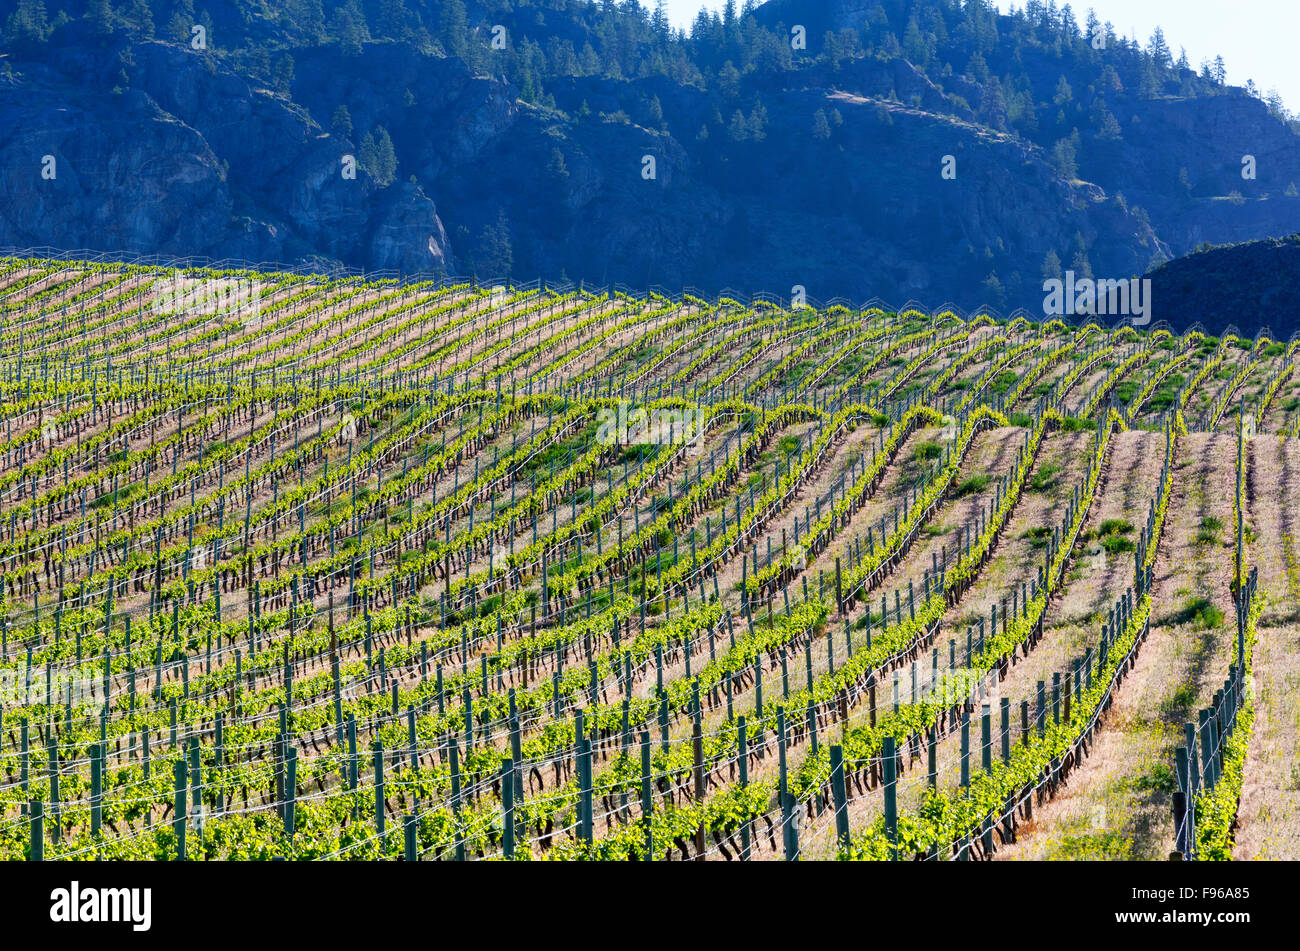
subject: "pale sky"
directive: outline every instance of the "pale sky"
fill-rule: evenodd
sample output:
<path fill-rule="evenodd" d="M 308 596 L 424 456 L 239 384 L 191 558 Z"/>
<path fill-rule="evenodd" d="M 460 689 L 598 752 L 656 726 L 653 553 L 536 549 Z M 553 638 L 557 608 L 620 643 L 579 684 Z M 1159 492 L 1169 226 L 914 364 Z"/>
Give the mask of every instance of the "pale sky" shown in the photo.
<path fill-rule="evenodd" d="M 1264 93 L 1276 87 L 1291 112 L 1300 111 L 1300 0 L 1079 0 L 1071 5 L 1081 27 L 1091 6 L 1103 22 L 1110 21 L 1117 32 L 1130 38 L 1135 32 L 1145 46 L 1156 25 L 1161 25 L 1175 58 L 1184 46 L 1191 64 L 1198 68 L 1201 60 L 1223 55 L 1230 84 L 1243 86 L 1251 78 Z M 668 13 L 675 26 L 687 28 L 700 8 L 721 9 L 725 0 L 667 0 Z M 994 0 L 1003 13 L 1013 5 L 1023 9 L 1024 0 Z M 654 0 L 642 0 L 650 8 Z"/>

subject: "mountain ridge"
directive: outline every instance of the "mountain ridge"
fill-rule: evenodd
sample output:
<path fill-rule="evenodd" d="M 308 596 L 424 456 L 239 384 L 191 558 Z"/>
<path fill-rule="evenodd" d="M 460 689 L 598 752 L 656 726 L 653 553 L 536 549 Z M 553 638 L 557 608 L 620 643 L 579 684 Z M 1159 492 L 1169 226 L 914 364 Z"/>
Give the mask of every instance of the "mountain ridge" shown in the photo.
<path fill-rule="evenodd" d="M 1287 193 L 1300 174 L 1300 136 L 1269 104 L 1168 64 L 1118 38 L 1107 59 L 1094 56 L 1056 12 L 1028 22 L 938 0 L 814 4 L 782 0 L 699 22 L 690 39 L 666 31 L 641 7 L 562 2 L 514 5 L 400 2 L 236 5 L 209 22 L 212 48 L 195 51 L 162 26 L 150 35 L 120 3 L 97 28 L 93 9 L 33 32 L 7 17 L 0 81 L 0 218 L 0 243 L 344 265 L 354 267 L 682 286 L 763 288 L 786 296 L 796 284 L 818 298 L 955 299 L 1004 309 L 1038 306 L 1042 276 L 1056 264 L 1111 277 L 1135 276 L 1204 242 L 1222 243 L 1300 231 L 1300 202 Z M 779 33 L 793 9 L 811 24 L 860 22 L 853 35 L 809 33 L 809 51 L 795 54 Z M 149 3 L 158 25 L 183 17 L 184 3 Z M 55 155 L 61 177 L 48 182 L 38 175 L 44 155 Z M 491 51 L 492 24 L 505 24 L 509 48 Z M 1257 179 L 1240 178 L 1245 149 L 1257 159 Z M 345 155 L 359 160 L 355 180 L 340 174 Z M 949 156 L 957 178 L 940 177 Z"/>

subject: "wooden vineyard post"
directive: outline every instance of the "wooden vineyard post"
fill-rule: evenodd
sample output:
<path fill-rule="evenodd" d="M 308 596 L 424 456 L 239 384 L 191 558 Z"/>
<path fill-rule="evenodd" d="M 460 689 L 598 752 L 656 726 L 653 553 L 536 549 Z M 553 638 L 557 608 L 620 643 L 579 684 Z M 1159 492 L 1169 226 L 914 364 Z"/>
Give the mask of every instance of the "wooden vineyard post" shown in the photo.
<path fill-rule="evenodd" d="M 417 816 L 412 813 L 405 816 L 404 827 L 404 857 L 407 862 L 418 862 L 417 843 Z"/>
<path fill-rule="evenodd" d="M 651 766 L 651 738 L 648 730 L 642 730 L 640 736 L 641 780 L 641 801 L 642 821 L 644 832 L 644 844 L 647 861 L 653 861 L 654 855 L 653 830 L 653 796 Z"/>
<path fill-rule="evenodd" d="M 348 750 L 347 775 L 349 790 L 355 792 L 358 787 L 359 779 L 359 760 L 358 756 L 356 722 L 353 714 L 348 712 L 346 721 Z"/>
<path fill-rule="evenodd" d="M 1170 859 L 1179 860 L 1191 857 L 1189 843 L 1190 824 L 1188 820 L 1189 813 L 1186 794 L 1180 790 L 1174 792 L 1172 798 L 1173 817 L 1175 828 L 1175 836 L 1176 850 L 1170 855 Z"/>
<path fill-rule="evenodd" d="M 594 842 L 594 826 L 593 755 L 592 742 L 584 736 L 580 739 L 581 787 L 581 803 L 582 813 L 581 828 L 583 841 L 589 846 Z"/>
<path fill-rule="evenodd" d="M 287 758 L 286 799 L 284 829 L 286 837 L 292 840 L 295 832 L 296 820 L 297 755 L 298 751 L 296 746 L 291 743 L 287 750 Z"/>
<path fill-rule="evenodd" d="M 331 654 L 331 663 L 333 687 L 333 703 L 337 745 L 342 746 L 344 739 L 344 724 L 342 708 L 340 662 L 337 653 L 332 649 Z"/>
<path fill-rule="evenodd" d="M 1001 720 L 1000 724 L 1001 734 L 1001 750 L 1003 763 L 1009 765 L 1011 750 L 1010 711 L 1010 698 L 1003 697 L 1000 701 L 1000 710 Z"/>
<path fill-rule="evenodd" d="M 779 705 L 776 712 L 777 726 L 778 760 L 778 795 L 780 806 L 784 848 L 784 854 L 787 861 L 797 861 L 797 843 L 792 806 L 788 792 L 785 707 Z"/>
<path fill-rule="evenodd" d="M 1201 757 L 1201 776 L 1205 787 L 1212 790 L 1216 783 L 1213 766 L 1213 759 L 1214 739 L 1211 731 L 1210 714 L 1210 709 L 1201 709 L 1199 713 L 1199 728 L 1198 732 Z"/>
<path fill-rule="evenodd" d="M 30 836 L 29 861 L 38 862 L 44 861 L 44 803 L 38 799 L 29 803 L 27 810 L 30 818 Z"/>
<path fill-rule="evenodd" d="M 970 716 L 968 711 L 963 709 L 960 730 L 960 782 L 963 790 L 969 789 L 970 785 Z"/>
<path fill-rule="evenodd" d="M 224 720 L 223 715 L 219 710 L 215 715 L 214 744 L 214 762 L 212 784 L 215 790 L 215 809 L 218 815 L 224 812 L 224 788 L 222 784 L 222 778 L 224 763 Z"/>
<path fill-rule="evenodd" d="M 374 818 L 381 854 L 384 847 L 386 806 L 384 784 L 384 773 L 383 746 L 377 741 L 372 744 L 374 780 Z"/>
<path fill-rule="evenodd" d="M 989 704 L 983 704 L 981 714 L 981 739 L 982 767 L 987 775 L 992 772 L 992 750 L 991 717 Z"/>
<path fill-rule="evenodd" d="M 176 842 L 176 858 L 180 861 L 186 861 L 186 843 L 185 839 L 187 819 L 186 811 L 187 771 L 184 755 L 174 762 L 174 804 L 173 829 Z"/>
<path fill-rule="evenodd" d="M 408 705 L 406 711 L 407 718 L 408 752 L 410 768 L 413 778 L 419 769 L 419 753 L 417 745 L 416 724 L 416 713 L 414 705 Z M 512 736 L 517 730 L 517 722 L 512 721 Z"/>
<path fill-rule="evenodd" d="M 897 762 L 894 737 L 887 735 L 883 738 L 881 754 L 883 760 L 884 812 L 886 834 L 889 844 L 890 861 L 897 859 L 897 804 L 896 771 Z"/>
<path fill-rule="evenodd" d="M 1186 721 L 1184 725 L 1185 741 L 1188 757 L 1189 783 L 1187 790 L 1190 798 L 1195 799 L 1201 787 L 1201 777 L 1198 762 L 1196 725 L 1190 721 Z"/>
<path fill-rule="evenodd" d="M 49 793 L 51 828 L 51 843 L 59 843 L 61 830 L 59 800 L 60 796 L 59 773 L 59 755 L 56 738 L 52 729 L 49 734 L 48 746 Z"/>
<path fill-rule="evenodd" d="M 930 725 L 927 729 L 927 784 L 932 791 L 937 788 L 937 729 Z"/>
<path fill-rule="evenodd" d="M 500 774 L 501 795 L 503 815 L 503 836 L 502 845 L 504 857 L 508 860 L 513 859 L 515 843 L 515 818 L 514 785 L 512 773 L 512 760 L 503 757 L 501 761 Z"/>
<path fill-rule="evenodd" d="M 847 798 L 843 760 L 843 751 L 840 745 L 832 745 L 829 750 L 831 774 L 831 784 L 837 834 L 841 852 L 846 852 L 850 845 L 850 838 L 847 808 Z"/>
<path fill-rule="evenodd" d="M 191 814 L 196 822 L 196 827 L 200 834 L 200 848 L 202 845 L 202 830 L 201 823 L 203 818 L 202 809 L 203 804 L 201 775 L 201 765 L 199 755 L 199 743 L 198 736 L 190 737 L 189 755 L 190 759 L 189 766 Z"/>
<path fill-rule="evenodd" d="M 20 720 L 20 778 L 23 806 L 21 812 L 27 815 L 27 801 L 29 773 L 29 726 L 28 721 L 25 717 Z M 31 669 L 29 648 L 29 659 L 27 670 Z"/>
<path fill-rule="evenodd" d="M 698 680 L 696 686 L 697 691 L 694 722 L 692 728 L 692 741 L 694 796 L 697 803 L 703 803 L 706 793 L 706 787 L 703 763 L 703 740 L 698 693 Z M 696 861 L 703 861 L 705 857 L 705 827 L 703 813 L 695 832 Z"/>
<path fill-rule="evenodd" d="M 589 845 L 592 843 L 594 835 L 593 821 L 592 758 L 590 743 L 586 738 L 584 715 L 582 708 L 575 711 L 574 726 L 576 771 L 578 778 L 579 789 L 578 820 L 580 840 Z"/>
<path fill-rule="evenodd" d="M 92 744 L 89 750 L 91 778 L 91 835 L 98 835 L 102 821 L 102 764 L 103 746 L 99 744 Z"/>
<path fill-rule="evenodd" d="M 1173 803 L 1176 846 L 1181 855 L 1190 858 L 1192 853 L 1191 842 L 1191 813 L 1188 806 L 1191 801 L 1189 797 L 1191 788 L 1190 782 L 1189 749 L 1185 746 L 1179 746 L 1175 751 L 1175 770 L 1178 789 L 1175 793 Z"/>
<path fill-rule="evenodd" d="M 465 846 L 460 824 L 461 804 L 461 781 L 458 758 L 458 746 L 453 736 L 448 743 L 449 770 L 451 775 L 451 801 L 453 820 L 456 829 L 454 844 L 456 861 L 465 861 Z"/>
<path fill-rule="evenodd" d="M 737 723 L 739 785 L 742 790 L 748 787 L 748 738 L 746 717 L 740 716 Z M 741 823 L 741 851 L 740 856 L 742 861 L 748 861 L 751 856 L 751 821 L 747 819 Z"/>

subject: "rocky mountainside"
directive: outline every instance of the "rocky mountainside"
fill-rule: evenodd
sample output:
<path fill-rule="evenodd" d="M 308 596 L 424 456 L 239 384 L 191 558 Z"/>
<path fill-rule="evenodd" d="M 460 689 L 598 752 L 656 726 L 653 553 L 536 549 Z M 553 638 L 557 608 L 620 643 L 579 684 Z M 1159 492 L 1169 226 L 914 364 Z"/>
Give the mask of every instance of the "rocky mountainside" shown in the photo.
<path fill-rule="evenodd" d="M 0 246 L 74 248 L 498 276 L 789 293 L 798 284 L 811 296 L 1040 308 L 1044 274 L 1066 268 L 1125 278 L 1207 242 L 1227 242 L 1300 231 L 1300 134 L 1266 102 L 1173 67 L 1135 89 L 1146 53 L 1124 45 L 1109 64 L 1010 18 L 965 12 L 947 0 L 781 0 L 697 25 L 691 39 L 668 33 L 637 6 L 551 0 L 541 5 L 386 0 L 223 5 L 216 23 L 183 0 L 69 1 L 69 15 L 36 16 L 30 0 L 4 1 L 0 19 Z M 789 50 L 791 23 L 805 24 L 809 49 Z M 195 49 L 189 22 L 205 23 L 212 43 Z M 498 22 L 508 45 L 498 54 L 490 44 Z M 1254 156 L 1255 179 L 1242 179 L 1243 155 Z"/>
<path fill-rule="evenodd" d="M 1215 330 L 1234 322 L 1242 334 L 1251 335 L 1266 327 L 1274 339 L 1284 342 L 1300 330 L 1300 233 L 1285 237 L 1221 246 L 1208 246 L 1150 271 L 1153 317 L 1166 320 L 1179 331 L 1198 321 Z"/>
<path fill-rule="evenodd" d="M 355 143 L 326 133 L 304 108 L 255 85 L 199 52 L 160 42 L 102 44 L 71 34 L 51 57 L 20 75 L 0 80 L 0 158 L 0 243 L 16 247 L 39 246 L 288 262 L 316 259 L 368 268 L 396 268 L 407 271 L 448 269 L 451 265 L 447 239 L 431 199 L 416 184 L 396 183 L 382 189 L 365 173 L 348 180 L 341 174 L 341 155 L 356 153 Z M 115 85 L 114 66 L 125 58 L 125 85 Z M 54 174 L 42 175 L 50 160 Z"/>

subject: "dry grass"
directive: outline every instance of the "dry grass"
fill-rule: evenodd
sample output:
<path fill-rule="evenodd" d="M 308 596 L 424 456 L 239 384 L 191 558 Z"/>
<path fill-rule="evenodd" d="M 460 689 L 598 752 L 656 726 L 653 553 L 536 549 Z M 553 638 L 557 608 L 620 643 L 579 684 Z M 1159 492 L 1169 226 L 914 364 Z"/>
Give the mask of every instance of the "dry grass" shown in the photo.
<path fill-rule="evenodd" d="M 1231 523 L 1235 454 L 1230 437 L 1193 435 L 1180 440 L 1171 503 L 1156 567 L 1152 629 L 1087 758 L 1055 800 L 1038 810 L 1033 825 L 1022 829 L 1019 841 L 1001 850 L 1000 857 L 1011 859 L 1164 859 L 1173 846 L 1172 806 L 1174 749 L 1182 740 L 1183 723 L 1208 701 L 1229 664 L 1233 637 L 1230 622 L 1207 628 L 1197 612 L 1187 613 L 1188 602 L 1201 598 L 1227 616 L 1232 604 L 1229 586 L 1232 570 L 1230 551 L 1195 543 L 1201 522 L 1208 514 Z M 1146 502 L 1125 517 L 1137 524 L 1145 518 Z M 1147 447 L 1143 456 L 1159 471 L 1159 454 Z M 1066 604 L 1086 604 L 1080 591 L 1066 594 Z M 1103 491 L 1101 513 L 1110 509 Z"/>
<path fill-rule="evenodd" d="M 1258 631 L 1253 667 L 1256 706 L 1256 717 L 1245 770 L 1234 856 L 1241 859 L 1300 859 L 1300 708 L 1294 701 L 1300 686 L 1300 590 L 1295 551 L 1296 532 L 1300 525 L 1300 483 L 1300 442 L 1259 436 L 1250 443 L 1249 511 L 1255 526 L 1255 543 L 1248 547 L 1252 563 L 1259 565 L 1260 587 L 1267 598 Z"/>

